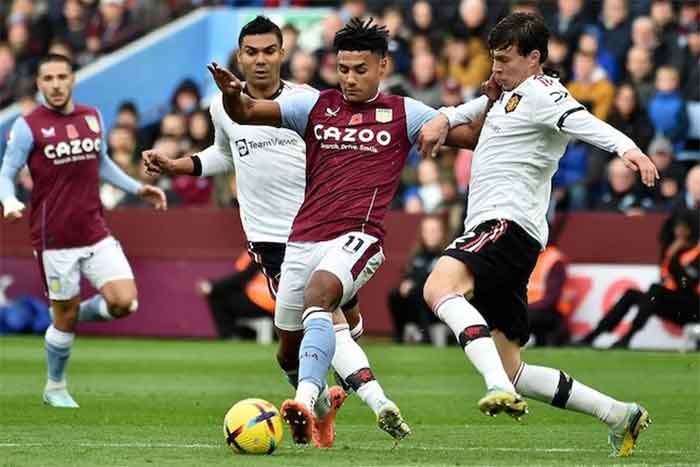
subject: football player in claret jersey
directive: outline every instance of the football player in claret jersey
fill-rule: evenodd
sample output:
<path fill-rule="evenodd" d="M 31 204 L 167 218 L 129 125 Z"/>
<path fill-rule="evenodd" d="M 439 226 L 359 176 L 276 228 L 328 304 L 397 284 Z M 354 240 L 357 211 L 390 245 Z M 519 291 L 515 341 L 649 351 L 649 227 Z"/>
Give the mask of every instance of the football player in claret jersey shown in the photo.
<path fill-rule="evenodd" d="M 275 323 L 278 328 L 303 337 L 299 348 L 295 348 L 290 357 L 299 359 L 299 382 L 294 399 L 285 401 L 281 410 L 296 443 L 307 443 L 318 425 L 312 409 L 319 394 L 325 386 L 325 376 L 336 349 L 332 312 L 347 302 L 372 276 L 384 260 L 382 245 L 384 234 L 383 220 L 398 183 L 408 152 L 416 140 L 420 126 L 436 115 L 436 111 L 412 99 L 381 94 L 378 90 L 380 78 L 386 66 L 387 30 L 367 22 L 354 19 L 337 33 L 334 41 L 341 90 L 328 90 L 316 95 L 298 93 L 275 101 L 251 99 L 242 92 L 242 85 L 231 73 L 215 64 L 209 67 L 223 95 L 224 108 L 233 121 L 289 128 L 297 132 L 306 142 L 306 184 L 304 200 L 294 220 L 286 251 L 277 299 Z M 378 423 L 388 431 L 399 428 L 403 423 L 398 409 L 370 387 L 366 395 L 378 414 Z M 448 142 L 467 147 L 474 145 L 475 132 L 465 125 L 450 131 Z M 362 392 L 362 383 L 373 379 L 371 371 L 345 370 Z"/>
<path fill-rule="evenodd" d="M 150 172 L 206 176 L 236 170 L 241 221 L 248 241 L 249 252 L 267 276 L 272 293 L 276 291 L 286 247 L 293 220 L 303 200 L 306 183 L 306 146 L 302 137 L 293 130 L 268 126 L 241 125 L 232 121 L 224 111 L 221 93 L 211 101 L 210 111 L 215 129 L 214 145 L 191 157 L 172 160 L 154 150 L 145 151 L 143 157 Z M 242 28 L 239 37 L 238 63 L 245 80 L 243 92 L 250 97 L 275 100 L 304 93 L 314 99 L 319 92 L 312 88 L 280 80 L 280 68 L 285 53 L 282 47 L 282 34 L 278 26 L 267 18 L 259 16 Z M 351 300 L 343 306 L 348 323 L 341 317 L 335 327 L 337 345 L 332 364 L 340 377 L 376 412 L 380 411 L 379 401 L 389 408 L 395 405 L 386 397 L 378 381 L 369 377 L 359 380 L 354 373 L 372 375 L 367 356 L 355 341 L 362 333 L 362 320 L 355 300 Z M 335 436 L 334 427 L 335 413 L 345 399 L 343 388 L 333 386 L 322 391 L 314 408 L 319 424 L 313 440 L 318 447 L 331 447 Z M 278 360 L 292 386 L 297 386 L 299 333 L 278 329 L 279 343 Z M 394 425 L 381 425 L 393 438 L 400 439 L 408 433 L 408 425 L 399 423 Z"/>
<path fill-rule="evenodd" d="M 450 127 L 470 120 L 488 111 L 473 159 L 465 233 L 448 247 L 425 284 L 424 295 L 427 302 L 456 335 L 468 358 L 484 378 L 488 393 L 478 402 L 482 412 L 493 415 L 504 411 L 516 417 L 524 415 L 527 405 L 518 393 L 559 407 L 590 414 L 607 424 L 610 430 L 609 442 L 615 455 L 626 456 L 632 452 L 639 432 L 650 422 L 647 410 L 635 403 L 623 403 L 584 385 L 562 371 L 523 363 L 519 349 L 529 338 L 526 286 L 539 254 L 547 242 L 548 230 L 545 216 L 549 202 L 552 177 L 569 140 L 574 137 L 619 155 L 629 168 L 640 172 L 644 185 L 653 186 L 658 175 L 655 167 L 628 137 L 590 114 L 555 77 L 544 75 L 542 65 L 546 61 L 549 32 L 540 17 L 527 14 L 510 14 L 495 26 L 488 39 L 493 61 L 491 94 L 454 108 L 441 109 L 441 114 L 422 129 L 423 153 L 431 153 Z"/>
<path fill-rule="evenodd" d="M 52 308 L 53 322 L 46 332 L 45 340 L 48 368 L 48 379 L 43 396 L 45 403 L 57 407 L 79 407 L 67 390 L 65 371 L 75 336 L 74 332 L 76 321 L 104 321 L 127 316 L 137 310 L 137 292 L 132 271 L 118 241 L 112 237 L 106 225 L 99 196 L 99 180 L 104 180 L 127 192 L 138 195 L 159 209 L 166 209 L 165 195 L 159 188 L 139 183 L 120 170 L 108 156 L 103 121 L 97 108 L 72 103 L 74 76 L 71 62 L 64 56 L 50 55 L 41 60 L 38 68 L 37 85 L 44 98 L 44 103 L 28 115 L 17 119 L 12 128 L 8 145 L 0 170 L 0 196 L 5 218 L 13 221 L 22 217 L 24 206 L 15 196 L 14 178 L 26 163 L 34 183 L 31 199 L 30 225 L 32 242 Z M 82 273 L 100 293 L 81 303 L 79 282 Z"/>

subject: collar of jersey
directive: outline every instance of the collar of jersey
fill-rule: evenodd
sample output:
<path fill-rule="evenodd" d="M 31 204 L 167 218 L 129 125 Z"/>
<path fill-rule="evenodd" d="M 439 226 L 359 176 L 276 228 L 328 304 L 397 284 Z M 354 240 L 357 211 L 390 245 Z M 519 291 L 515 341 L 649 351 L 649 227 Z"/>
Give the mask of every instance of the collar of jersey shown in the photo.
<path fill-rule="evenodd" d="M 54 113 L 61 115 L 70 115 L 75 112 L 76 108 L 75 103 L 74 103 L 72 112 L 65 112 L 59 111 L 51 107 L 45 102 L 44 103 L 42 98 L 41 106 Z"/>
<path fill-rule="evenodd" d="M 281 80 L 280 79 L 280 84 L 277 90 L 270 96 L 267 96 L 263 99 L 268 100 L 274 100 L 278 97 L 280 96 L 284 89 L 285 85 L 285 83 Z M 242 92 L 248 96 L 255 99 L 249 92 L 247 84 L 243 86 L 243 88 Z"/>
<path fill-rule="evenodd" d="M 363 102 L 356 103 L 347 101 L 347 100 L 343 94 L 343 100 L 347 103 L 351 105 L 363 105 L 370 104 L 376 100 L 377 100 L 380 94 L 380 91 L 378 90 L 374 97 L 370 99 Z"/>

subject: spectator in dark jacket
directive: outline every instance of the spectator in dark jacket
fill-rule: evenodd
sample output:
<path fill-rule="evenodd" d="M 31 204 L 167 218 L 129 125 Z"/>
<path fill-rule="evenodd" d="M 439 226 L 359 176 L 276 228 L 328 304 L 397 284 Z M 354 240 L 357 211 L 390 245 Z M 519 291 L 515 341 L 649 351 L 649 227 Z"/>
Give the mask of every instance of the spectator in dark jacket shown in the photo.
<path fill-rule="evenodd" d="M 247 252 L 243 252 L 236 261 L 235 270 L 231 275 L 215 280 L 202 280 L 197 285 L 197 292 L 207 301 L 220 338 L 233 338 L 245 336 L 245 330 L 241 328 L 237 321 L 244 318 L 272 317 L 274 310 L 274 300 L 269 290 L 268 284 L 257 263 L 252 260 Z"/>
<path fill-rule="evenodd" d="M 628 4 L 627 0 L 604 0 L 602 10 L 600 21 L 600 26 L 603 32 L 603 37 L 602 44 L 613 56 L 619 65 L 624 64 L 627 52 L 631 44 L 631 23 L 629 17 Z"/>
<path fill-rule="evenodd" d="M 138 26 L 133 22 L 124 0 L 101 0 L 99 8 L 99 13 L 94 19 L 89 27 L 87 42 L 87 48 L 94 54 L 100 54 L 112 52 L 135 38 L 138 33 Z"/>
<path fill-rule="evenodd" d="M 56 36 L 67 43 L 78 57 L 77 62 L 81 65 L 86 64 L 91 57 L 91 53 L 85 53 L 87 48 L 88 20 L 83 4 L 78 0 L 66 0 L 63 6 L 62 13 L 62 17 L 57 26 L 57 32 Z"/>
<path fill-rule="evenodd" d="M 621 158 L 614 158 L 608 165 L 608 177 L 609 191 L 603 195 L 597 206 L 599 210 L 615 211 L 631 215 L 637 215 L 642 214 L 644 210 L 652 208 L 653 204 L 651 199 L 641 194 L 636 186 L 636 178 L 634 172 L 626 167 Z"/>
<path fill-rule="evenodd" d="M 579 38 L 587 22 L 585 16 L 583 9 L 583 0 L 558 0 L 558 7 L 556 12 L 548 21 L 550 28 L 552 32 L 564 37 L 569 44 L 578 44 Z"/>
<path fill-rule="evenodd" d="M 0 108 L 4 107 L 12 102 L 16 96 L 15 93 L 18 80 L 18 76 L 15 70 L 15 60 L 11 49 L 6 43 L 0 42 Z"/>
<path fill-rule="evenodd" d="M 695 22 L 687 27 L 686 41 L 687 41 L 684 58 L 684 63 L 682 73 L 682 82 L 685 84 L 683 88 L 684 98 L 688 101 L 700 101 L 700 23 Z"/>
<path fill-rule="evenodd" d="M 639 101 L 641 107 L 646 108 L 648 103 L 655 91 L 655 86 L 653 70 L 653 64 L 650 52 L 644 48 L 638 47 L 633 47 L 629 49 L 627 56 L 626 68 L 628 81 L 635 87 Z"/>
<path fill-rule="evenodd" d="M 682 202 L 683 190 L 682 190 L 685 174 L 685 169 L 680 163 L 674 160 L 674 151 L 671 142 L 666 138 L 661 135 L 657 135 L 649 146 L 647 153 L 658 170 L 660 178 L 656 185 L 654 200 L 655 210 L 670 212 L 676 206 Z"/>
<path fill-rule="evenodd" d="M 436 322 L 436 318 L 423 299 L 423 287 L 427 278 L 441 255 L 446 242 L 446 228 L 445 223 L 441 218 L 434 216 L 427 216 L 421 221 L 419 246 L 411 260 L 399 286 L 391 290 L 388 297 L 388 303 L 394 325 L 394 338 L 396 342 L 411 341 L 426 341 L 428 334 L 428 326 L 432 323 Z"/>
<path fill-rule="evenodd" d="M 647 148 L 654 135 L 654 130 L 645 110 L 640 103 L 639 98 L 633 85 L 628 82 L 618 87 L 611 112 L 608 118 L 607 122 L 631 138 L 641 148 Z M 605 167 L 611 159 L 618 156 L 598 148 L 592 148 L 588 156 L 587 179 L 588 192 L 597 198 L 602 188 L 601 183 L 605 174 Z"/>

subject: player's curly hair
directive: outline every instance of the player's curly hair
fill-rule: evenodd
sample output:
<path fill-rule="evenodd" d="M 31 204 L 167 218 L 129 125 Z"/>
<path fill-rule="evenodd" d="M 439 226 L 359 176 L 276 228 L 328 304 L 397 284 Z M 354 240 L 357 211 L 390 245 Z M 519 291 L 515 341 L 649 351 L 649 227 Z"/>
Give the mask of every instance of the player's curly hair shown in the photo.
<path fill-rule="evenodd" d="M 334 39 L 333 46 L 336 52 L 343 50 L 348 51 L 364 51 L 368 50 L 383 57 L 387 54 L 389 33 L 387 28 L 373 23 L 373 18 L 369 18 L 366 22 L 359 18 L 353 18 L 340 30 L 336 34 Z"/>

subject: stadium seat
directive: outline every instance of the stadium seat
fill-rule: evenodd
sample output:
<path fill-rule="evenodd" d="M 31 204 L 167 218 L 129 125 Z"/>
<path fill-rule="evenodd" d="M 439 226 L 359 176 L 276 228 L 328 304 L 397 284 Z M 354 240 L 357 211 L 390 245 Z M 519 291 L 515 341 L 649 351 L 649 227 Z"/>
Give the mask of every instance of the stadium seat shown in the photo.
<path fill-rule="evenodd" d="M 684 344 L 681 350 L 684 352 L 689 351 L 695 351 L 700 350 L 700 323 L 691 323 L 684 326 L 683 330 Z"/>
<path fill-rule="evenodd" d="M 269 344 L 273 342 L 273 322 L 271 318 L 267 317 L 256 318 L 242 319 L 237 321 L 237 324 L 252 329 L 256 334 L 256 342 L 262 344 Z"/>

